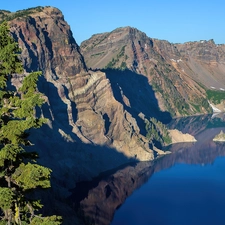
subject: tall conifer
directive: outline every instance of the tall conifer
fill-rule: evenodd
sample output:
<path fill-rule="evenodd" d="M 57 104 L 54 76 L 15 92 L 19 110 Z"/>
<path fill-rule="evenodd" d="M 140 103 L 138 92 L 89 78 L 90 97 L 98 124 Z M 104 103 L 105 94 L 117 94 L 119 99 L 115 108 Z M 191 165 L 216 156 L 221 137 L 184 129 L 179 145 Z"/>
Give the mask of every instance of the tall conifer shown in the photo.
<path fill-rule="evenodd" d="M 51 224 L 53 225 L 60 224 L 60 218 L 55 216 L 45 217 L 36 214 L 42 206 L 39 200 L 33 200 L 28 198 L 29 194 L 37 188 L 50 188 L 50 176 L 51 170 L 36 163 L 37 154 L 33 152 L 26 152 L 24 148 L 31 144 L 27 138 L 30 128 L 39 128 L 45 122 L 45 118 L 39 118 L 35 116 L 35 107 L 40 107 L 44 101 L 42 96 L 37 90 L 37 85 L 38 77 L 42 74 L 39 72 L 34 72 L 25 77 L 22 85 L 18 90 L 14 91 L 10 88 L 10 81 L 13 74 L 23 73 L 22 64 L 18 57 L 20 50 L 18 45 L 10 35 L 9 28 L 5 21 L 0 26 L 0 213 L 1 219 L 0 224 Z"/>

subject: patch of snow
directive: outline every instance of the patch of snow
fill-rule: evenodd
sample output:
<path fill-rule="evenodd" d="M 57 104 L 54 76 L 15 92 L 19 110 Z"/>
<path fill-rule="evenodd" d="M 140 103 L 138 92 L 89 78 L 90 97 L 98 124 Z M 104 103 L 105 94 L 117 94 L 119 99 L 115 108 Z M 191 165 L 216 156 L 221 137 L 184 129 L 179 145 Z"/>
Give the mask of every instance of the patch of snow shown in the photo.
<path fill-rule="evenodd" d="M 178 63 L 182 61 L 181 59 L 176 60 L 174 59 L 170 59 L 171 61 L 176 62 Z"/>

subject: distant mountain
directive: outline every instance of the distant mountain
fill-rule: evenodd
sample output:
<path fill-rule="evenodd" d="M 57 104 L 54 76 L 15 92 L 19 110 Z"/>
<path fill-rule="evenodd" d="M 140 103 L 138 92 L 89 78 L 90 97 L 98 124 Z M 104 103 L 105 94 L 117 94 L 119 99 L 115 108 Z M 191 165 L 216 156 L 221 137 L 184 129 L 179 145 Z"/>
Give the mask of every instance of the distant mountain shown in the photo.
<path fill-rule="evenodd" d="M 225 45 L 217 45 L 212 41 L 189 42 L 184 44 L 172 44 L 167 41 L 154 39 L 147 37 L 146 34 L 134 28 L 128 27 L 123 28 L 118 28 L 110 32 L 94 35 L 89 39 L 81 43 L 81 51 L 89 68 L 96 69 L 96 68 L 105 69 L 113 68 L 122 71 L 127 69 L 137 74 L 136 79 L 141 75 L 147 78 L 147 82 L 153 89 L 160 110 L 169 112 L 173 116 L 191 115 L 195 114 L 211 112 L 208 102 L 210 95 L 209 91 L 218 91 L 221 95 L 225 88 Z M 125 89 L 139 89 L 144 92 L 140 85 L 131 82 L 129 76 L 125 76 L 123 81 Z M 107 75 L 111 82 L 117 82 L 119 78 L 113 75 Z M 220 108 L 224 109 L 224 103 Z"/>

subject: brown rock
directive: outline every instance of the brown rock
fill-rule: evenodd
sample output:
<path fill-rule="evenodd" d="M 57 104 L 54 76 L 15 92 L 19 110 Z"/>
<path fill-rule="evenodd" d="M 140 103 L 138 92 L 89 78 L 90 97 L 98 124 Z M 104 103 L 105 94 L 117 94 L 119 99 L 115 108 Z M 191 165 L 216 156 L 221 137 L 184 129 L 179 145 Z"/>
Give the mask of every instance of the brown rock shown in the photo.
<path fill-rule="evenodd" d="M 170 135 L 172 139 L 172 144 L 177 143 L 191 142 L 195 142 L 197 141 L 194 136 L 193 136 L 189 134 L 188 133 L 184 134 L 180 131 L 176 129 L 172 130 L 169 130 Z"/>
<path fill-rule="evenodd" d="M 62 14 L 58 9 L 50 7 L 39 7 L 26 12 L 26 16 L 20 16 L 15 18 L 9 22 L 11 33 L 18 42 L 22 50 L 21 58 L 24 64 L 26 72 L 41 70 L 44 76 L 40 80 L 38 85 L 40 90 L 46 95 L 46 102 L 40 113 L 49 119 L 48 124 L 38 131 L 32 132 L 31 139 L 36 144 L 36 148 L 39 148 L 40 160 L 45 164 L 53 169 L 53 176 L 57 177 L 67 187 L 75 185 L 75 181 L 89 179 L 100 172 L 133 160 L 152 160 L 154 156 L 153 152 L 149 147 L 148 143 L 141 134 L 136 120 L 114 96 L 110 81 L 106 77 L 104 73 L 97 71 L 87 71 L 84 61 L 79 48 L 74 39 L 67 23 L 65 22 Z M 20 76 L 14 76 L 13 83 L 19 86 L 24 75 Z M 69 179 L 63 180 L 66 172 Z"/>
<path fill-rule="evenodd" d="M 167 41 L 154 39 L 148 37 L 143 33 L 134 28 L 128 27 L 119 28 L 111 32 L 94 35 L 89 39 L 81 44 L 81 49 L 88 67 L 95 68 L 103 68 L 107 67 L 116 68 L 122 70 L 126 68 L 133 71 L 139 75 L 141 74 L 146 77 L 153 90 L 159 106 L 162 111 L 169 111 L 173 116 L 190 115 L 202 113 L 213 112 L 206 99 L 206 92 L 199 83 L 203 84 L 208 88 L 214 87 L 218 90 L 225 89 L 223 74 L 225 70 L 224 45 L 216 45 L 212 40 L 208 41 L 192 42 L 181 44 L 172 44 Z M 132 86 L 128 83 L 130 89 L 134 88 L 133 83 Z"/>

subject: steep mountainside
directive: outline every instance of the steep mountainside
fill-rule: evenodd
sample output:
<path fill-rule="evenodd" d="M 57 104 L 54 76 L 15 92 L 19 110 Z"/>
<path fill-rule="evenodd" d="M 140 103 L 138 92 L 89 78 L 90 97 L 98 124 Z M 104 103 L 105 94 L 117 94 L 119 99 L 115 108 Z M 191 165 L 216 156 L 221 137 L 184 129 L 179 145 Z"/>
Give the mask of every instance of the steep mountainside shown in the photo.
<path fill-rule="evenodd" d="M 53 174 L 57 179 L 61 179 L 61 186 L 69 187 L 73 187 L 76 181 L 87 179 L 97 175 L 100 172 L 133 160 L 153 160 L 156 152 L 150 149 L 148 139 L 140 133 L 140 129 L 138 125 L 138 119 L 117 100 L 109 80 L 103 72 L 97 71 L 89 71 L 88 72 L 79 48 L 74 39 L 71 31 L 62 14 L 58 9 L 50 7 L 38 7 L 13 13 L 3 11 L 1 15 L 9 22 L 11 32 L 13 36 L 18 42 L 22 50 L 21 56 L 26 72 L 41 70 L 44 76 L 40 80 L 38 87 L 46 96 L 46 102 L 41 112 L 36 112 L 42 114 L 49 119 L 49 123 L 41 129 L 32 133 L 31 137 L 41 156 L 42 163 L 47 165 L 53 169 Z M 14 75 L 13 84 L 18 87 L 25 74 L 23 75 Z"/>
<path fill-rule="evenodd" d="M 207 97 L 206 89 L 212 86 L 219 90 L 225 88 L 224 75 L 225 68 L 224 51 L 225 45 L 218 46 L 212 41 L 205 41 L 181 44 L 172 44 L 168 42 L 149 38 L 142 32 L 134 28 L 128 27 L 123 28 L 119 28 L 111 32 L 93 35 L 89 40 L 85 41 L 81 44 L 81 50 L 88 67 L 93 68 L 116 68 L 122 71 L 128 69 L 136 73 L 137 77 L 141 75 L 145 76 L 155 93 L 160 109 L 164 111 L 169 111 L 174 116 L 187 115 L 200 113 L 211 112 L 206 99 Z M 135 87 L 131 81 L 131 85 L 127 75 L 123 82 L 127 81 L 126 86 L 127 89 L 134 89 Z M 111 82 L 118 79 L 116 75 L 108 76 Z M 204 89 L 200 83 L 206 86 Z"/>

